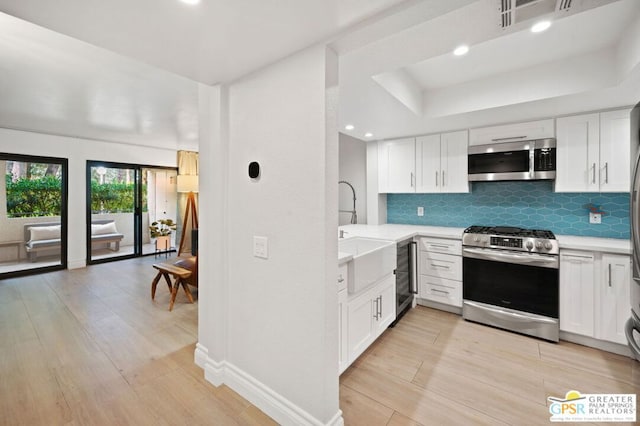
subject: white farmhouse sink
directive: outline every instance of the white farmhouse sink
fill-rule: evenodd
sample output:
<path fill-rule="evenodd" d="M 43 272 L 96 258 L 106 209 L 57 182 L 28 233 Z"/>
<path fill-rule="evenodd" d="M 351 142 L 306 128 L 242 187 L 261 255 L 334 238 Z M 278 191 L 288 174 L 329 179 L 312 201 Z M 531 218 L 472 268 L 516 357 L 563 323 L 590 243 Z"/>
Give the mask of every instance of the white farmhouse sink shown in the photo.
<path fill-rule="evenodd" d="M 339 252 L 348 253 L 354 257 L 349 266 L 348 293 L 356 293 L 374 283 L 383 277 L 394 271 L 396 267 L 396 243 L 392 241 L 358 237 L 354 237 L 339 241 Z"/>

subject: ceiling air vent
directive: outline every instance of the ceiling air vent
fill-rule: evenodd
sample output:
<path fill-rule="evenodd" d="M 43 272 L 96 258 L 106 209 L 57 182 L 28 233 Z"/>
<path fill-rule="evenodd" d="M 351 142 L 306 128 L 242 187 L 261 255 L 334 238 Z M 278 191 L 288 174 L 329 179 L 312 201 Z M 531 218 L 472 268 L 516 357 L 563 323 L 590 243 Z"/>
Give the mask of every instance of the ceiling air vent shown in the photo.
<path fill-rule="evenodd" d="M 571 6 L 572 0 L 558 0 L 558 5 L 557 10 L 561 11 L 565 11 L 568 10 Z"/>
<path fill-rule="evenodd" d="M 551 14 L 557 11 L 567 11 L 571 6 L 573 0 L 498 0 L 500 16 L 500 24 L 502 28 L 507 28 L 518 23 L 537 18 L 541 16 Z"/>

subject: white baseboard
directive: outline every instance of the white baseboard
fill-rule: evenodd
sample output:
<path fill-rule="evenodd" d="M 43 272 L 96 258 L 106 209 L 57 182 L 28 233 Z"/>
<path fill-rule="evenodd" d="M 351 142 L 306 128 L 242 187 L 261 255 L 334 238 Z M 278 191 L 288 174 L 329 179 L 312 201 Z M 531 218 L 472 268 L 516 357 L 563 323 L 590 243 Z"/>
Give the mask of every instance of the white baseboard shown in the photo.
<path fill-rule="evenodd" d="M 206 361 L 208 357 L 208 349 L 199 343 L 196 343 L 196 348 L 194 354 L 194 361 L 196 365 L 197 365 L 204 370 L 205 369 Z"/>
<path fill-rule="evenodd" d="M 304 425 L 315 426 L 343 426 L 344 422 L 341 410 L 338 410 L 328 423 L 323 423 L 310 414 L 252 376 L 227 361 L 218 362 L 208 357 L 208 349 L 198 343 L 194 355 L 196 364 L 205 370 L 205 379 L 215 386 L 226 385 L 238 393 L 281 425 L 291 425 L 300 426 Z"/>

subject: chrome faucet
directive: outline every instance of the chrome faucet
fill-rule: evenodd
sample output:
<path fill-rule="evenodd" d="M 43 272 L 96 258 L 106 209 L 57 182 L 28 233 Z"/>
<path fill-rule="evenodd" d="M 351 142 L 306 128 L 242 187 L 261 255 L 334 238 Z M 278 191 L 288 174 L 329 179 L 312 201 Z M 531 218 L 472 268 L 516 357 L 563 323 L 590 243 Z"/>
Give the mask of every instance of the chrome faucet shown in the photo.
<path fill-rule="evenodd" d="M 345 184 L 348 185 L 351 189 L 353 196 L 353 209 L 351 210 L 339 210 L 339 212 L 347 213 L 351 213 L 351 218 L 350 223 L 353 224 L 357 224 L 356 202 L 356 196 L 354 187 L 348 182 L 343 180 L 342 180 L 337 183 L 341 184 Z"/>

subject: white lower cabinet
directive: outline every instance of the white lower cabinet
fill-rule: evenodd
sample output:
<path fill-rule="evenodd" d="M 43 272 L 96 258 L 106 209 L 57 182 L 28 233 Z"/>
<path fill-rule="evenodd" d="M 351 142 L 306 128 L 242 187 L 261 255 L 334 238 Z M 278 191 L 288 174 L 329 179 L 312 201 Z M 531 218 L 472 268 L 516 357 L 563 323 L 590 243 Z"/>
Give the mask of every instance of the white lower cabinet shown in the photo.
<path fill-rule="evenodd" d="M 462 270 L 461 241 L 428 237 L 422 237 L 419 241 L 419 276 L 418 295 L 419 299 L 452 306 L 458 308 L 462 307 Z"/>
<path fill-rule="evenodd" d="M 462 285 L 461 281 L 457 281 L 424 275 L 420 275 L 419 292 L 422 298 L 453 306 L 462 306 Z"/>
<path fill-rule="evenodd" d="M 338 292 L 338 324 L 339 346 L 339 372 L 340 374 L 347 368 L 348 364 L 347 335 L 347 303 L 348 293 L 346 288 Z"/>
<path fill-rule="evenodd" d="M 631 261 L 629 255 L 623 255 L 583 251 L 562 251 L 560 255 L 560 330 L 614 343 L 625 344 L 624 323 L 629 318 L 630 306 Z"/>
<path fill-rule="evenodd" d="M 560 330 L 593 337 L 594 331 L 594 317 L 595 313 L 594 304 L 594 271 L 595 265 L 594 254 L 589 252 L 563 252 L 560 255 L 560 309 L 559 316 Z"/>
<path fill-rule="evenodd" d="M 352 363 L 395 319 L 395 276 L 391 274 L 381 280 L 370 289 L 365 291 L 361 294 L 354 295 L 347 303 L 347 336 L 348 366 Z"/>
<path fill-rule="evenodd" d="M 624 325 L 630 315 L 631 306 L 630 301 L 631 267 L 630 256 L 621 255 L 603 254 L 601 280 L 597 297 L 600 301 L 596 307 L 596 338 L 626 345 L 626 339 L 624 331 Z"/>

